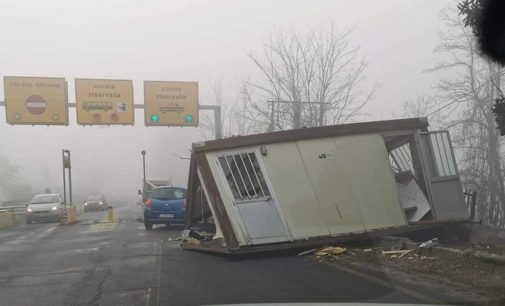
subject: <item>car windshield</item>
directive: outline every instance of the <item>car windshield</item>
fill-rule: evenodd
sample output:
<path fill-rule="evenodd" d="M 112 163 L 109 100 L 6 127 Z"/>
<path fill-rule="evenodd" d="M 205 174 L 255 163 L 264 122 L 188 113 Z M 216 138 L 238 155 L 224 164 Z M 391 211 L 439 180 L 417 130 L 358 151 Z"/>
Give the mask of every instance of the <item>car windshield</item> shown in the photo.
<path fill-rule="evenodd" d="M 56 195 L 36 195 L 30 202 L 30 204 L 37 204 L 54 203 L 58 203 L 59 201 L 59 197 Z"/>
<path fill-rule="evenodd" d="M 100 196 L 92 196 L 88 198 L 88 201 L 103 201 L 104 198 Z"/>
<path fill-rule="evenodd" d="M 186 197 L 186 190 L 181 188 L 173 188 L 169 187 L 171 188 L 159 188 L 152 191 L 151 198 L 153 199 L 170 200 L 174 200 L 185 199 Z"/>

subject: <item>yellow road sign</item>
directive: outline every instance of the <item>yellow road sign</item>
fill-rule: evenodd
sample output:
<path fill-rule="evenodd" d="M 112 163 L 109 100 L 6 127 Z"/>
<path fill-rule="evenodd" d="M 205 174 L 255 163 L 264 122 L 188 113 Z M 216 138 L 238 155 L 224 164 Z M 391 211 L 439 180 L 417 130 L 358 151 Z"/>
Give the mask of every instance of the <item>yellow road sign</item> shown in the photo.
<path fill-rule="evenodd" d="M 66 84 L 64 78 L 21 77 L 9 76 L 4 76 L 4 83 L 5 102 L 7 123 L 12 124 L 51 125 L 68 125 L 68 116 Z"/>
<path fill-rule="evenodd" d="M 198 111 L 199 107 L 198 102 L 198 82 L 179 82 L 157 81 L 144 81 L 144 103 L 145 125 L 148 126 L 198 126 Z"/>
<path fill-rule="evenodd" d="M 75 86 L 76 98 L 77 120 L 78 124 L 85 125 L 113 125 L 117 124 L 126 125 L 134 125 L 134 119 L 133 85 L 131 80 L 86 79 L 75 79 Z"/>

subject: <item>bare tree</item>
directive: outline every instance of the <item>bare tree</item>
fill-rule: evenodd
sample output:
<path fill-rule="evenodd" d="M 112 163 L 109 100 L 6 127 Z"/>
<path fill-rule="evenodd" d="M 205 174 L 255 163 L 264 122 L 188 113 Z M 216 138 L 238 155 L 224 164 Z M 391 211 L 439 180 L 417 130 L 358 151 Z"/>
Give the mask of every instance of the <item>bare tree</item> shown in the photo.
<path fill-rule="evenodd" d="M 209 80 L 208 84 L 211 93 L 209 98 L 208 96 L 205 103 L 213 105 L 217 105 L 221 106 L 221 122 L 222 132 L 224 137 L 230 136 L 233 130 L 232 126 L 233 122 L 232 118 L 234 113 L 235 104 L 231 103 L 231 98 L 226 95 L 224 86 L 225 84 L 225 77 L 223 74 L 219 79 Z M 200 120 L 201 133 L 204 138 L 209 139 L 214 138 L 215 132 L 215 127 L 214 116 L 209 112 L 202 112 Z"/>
<path fill-rule="evenodd" d="M 256 133 L 264 131 L 264 126 L 269 123 L 256 119 L 256 112 L 251 105 L 253 97 L 255 93 L 253 88 L 247 85 L 247 80 L 242 82 L 239 86 L 234 86 L 239 89 L 236 97 L 227 93 L 225 87 L 226 83 L 226 79 L 223 75 L 222 77 L 208 82 L 211 94 L 206 100 L 206 103 L 221 106 L 221 122 L 223 137 L 230 137 L 236 135 L 244 135 Z M 210 139 L 214 137 L 215 125 L 214 118 L 211 113 L 202 113 L 200 125 L 203 138 Z"/>
<path fill-rule="evenodd" d="M 343 123 L 351 121 L 368 102 L 372 100 L 377 87 L 368 90 L 362 86 L 366 64 L 365 60 L 359 56 L 359 48 L 351 46 L 348 41 L 351 31 L 338 32 L 333 23 L 307 32 L 303 35 L 292 31 L 275 31 L 264 45 L 263 56 L 248 55 L 264 77 L 261 81 L 247 81 L 243 86 L 242 91 L 254 92 L 256 96 L 248 98 L 248 102 L 256 120 L 266 125 L 265 129 L 272 131 L 285 129 L 318 126 Z M 269 103 L 265 101 L 278 101 Z"/>
<path fill-rule="evenodd" d="M 397 118 L 424 117 L 429 117 L 430 127 L 436 129 L 441 129 L 446 128 L 447 121 L 451 114 L 445 113 L 446 112 L 434 111 L 440 107 L 437 97 L 433 96 L 424 95 L 420 95 L 414 99 L 405 101 L 402 105 L 402 108 L 399 114 L 395 112 L 392 113 L 393 117 Z"/>
<path fill-rule="evenodd" d="M 449 77 L 441 78 L 437 85 L 436 103 L 425 103 L 421 100 L 406 106 L 407 111 L 419 110 L 427 116 L 438 116 L 441 127 L 450 129 L 458 158 L 458 165 L 465 187 L 478 191 L 478 213 L 484 222 L 496 226 L 505 227 L 505 195 L 504 180 L 503 149 L 492 111 L 492 107 L 502 85 L 502 79 L 503 71 L 501 67 L 487 59 L 480 56 L 477 42 L 470 28 L 466 27 L 457 12 L 445 10 L 441 13 L 441 18 L 448 24 L 448 30 L 441 34 L 441 43 L 435 50 L 446 59 L 427 71 L 432 72 L 442 72 Z"/>

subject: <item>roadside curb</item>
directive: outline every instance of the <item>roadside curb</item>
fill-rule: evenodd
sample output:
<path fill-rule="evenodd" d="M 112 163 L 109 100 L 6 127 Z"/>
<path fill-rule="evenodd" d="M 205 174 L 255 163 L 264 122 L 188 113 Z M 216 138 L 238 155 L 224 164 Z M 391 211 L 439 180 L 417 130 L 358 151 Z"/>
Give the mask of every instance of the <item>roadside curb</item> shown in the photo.
<path fill-rule="evenodd" d="M 422 250 L 423 255 L 427 253 L 429 256 L 442 257 L 456 256 L 461 257 L 469 257 L 486 262 L 492 262 L 496 264 L 505 265 L 505 256 L 493 253 L 486 252 L 478 250 L 464 250 L 440 246 L 433 246 Z M 418 249 L 419 245 L 407 238 L 401 237 L 386 236 L 374 241 L 373 247 L 385 248 L 394 250 L 411 249 Z"/>
<path fill-rule="evenodd" d="M 441 293 L 435 288 L 430 288 L 417 283 L 410 282 L 406 283 L 405 280 L 400 277 L 370 268 L 364 265 L 353 265 L 346 263 L 323 260 L 321 261 L 313 257 L 312 260 L 324 264 L 333 268 L 373 282 L 387 288 L 395 290 L 410 297 L 412 297 L 424 303 L 432 304 L 455 305 L 461 304 L 461 301 L 456 299 L 448 294 Z"/>

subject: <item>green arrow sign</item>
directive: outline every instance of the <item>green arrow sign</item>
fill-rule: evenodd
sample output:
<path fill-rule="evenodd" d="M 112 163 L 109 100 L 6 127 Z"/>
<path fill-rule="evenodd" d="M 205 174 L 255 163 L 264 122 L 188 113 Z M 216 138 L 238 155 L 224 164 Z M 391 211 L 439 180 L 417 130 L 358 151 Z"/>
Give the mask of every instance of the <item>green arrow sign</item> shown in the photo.
<path fill-rule="evenodd" d="M 150 118 L 152 122 L 153 122 L 157 123 L 159 120 L 159 115 L 155 114 L 152 114 Z"/>
<path fill-rule="evenodd" d="M 185 118 L 185 122 L 187 123 L 191 123 L 193 120 L 193 116 L 189 114 L 186 114 Z"/>

